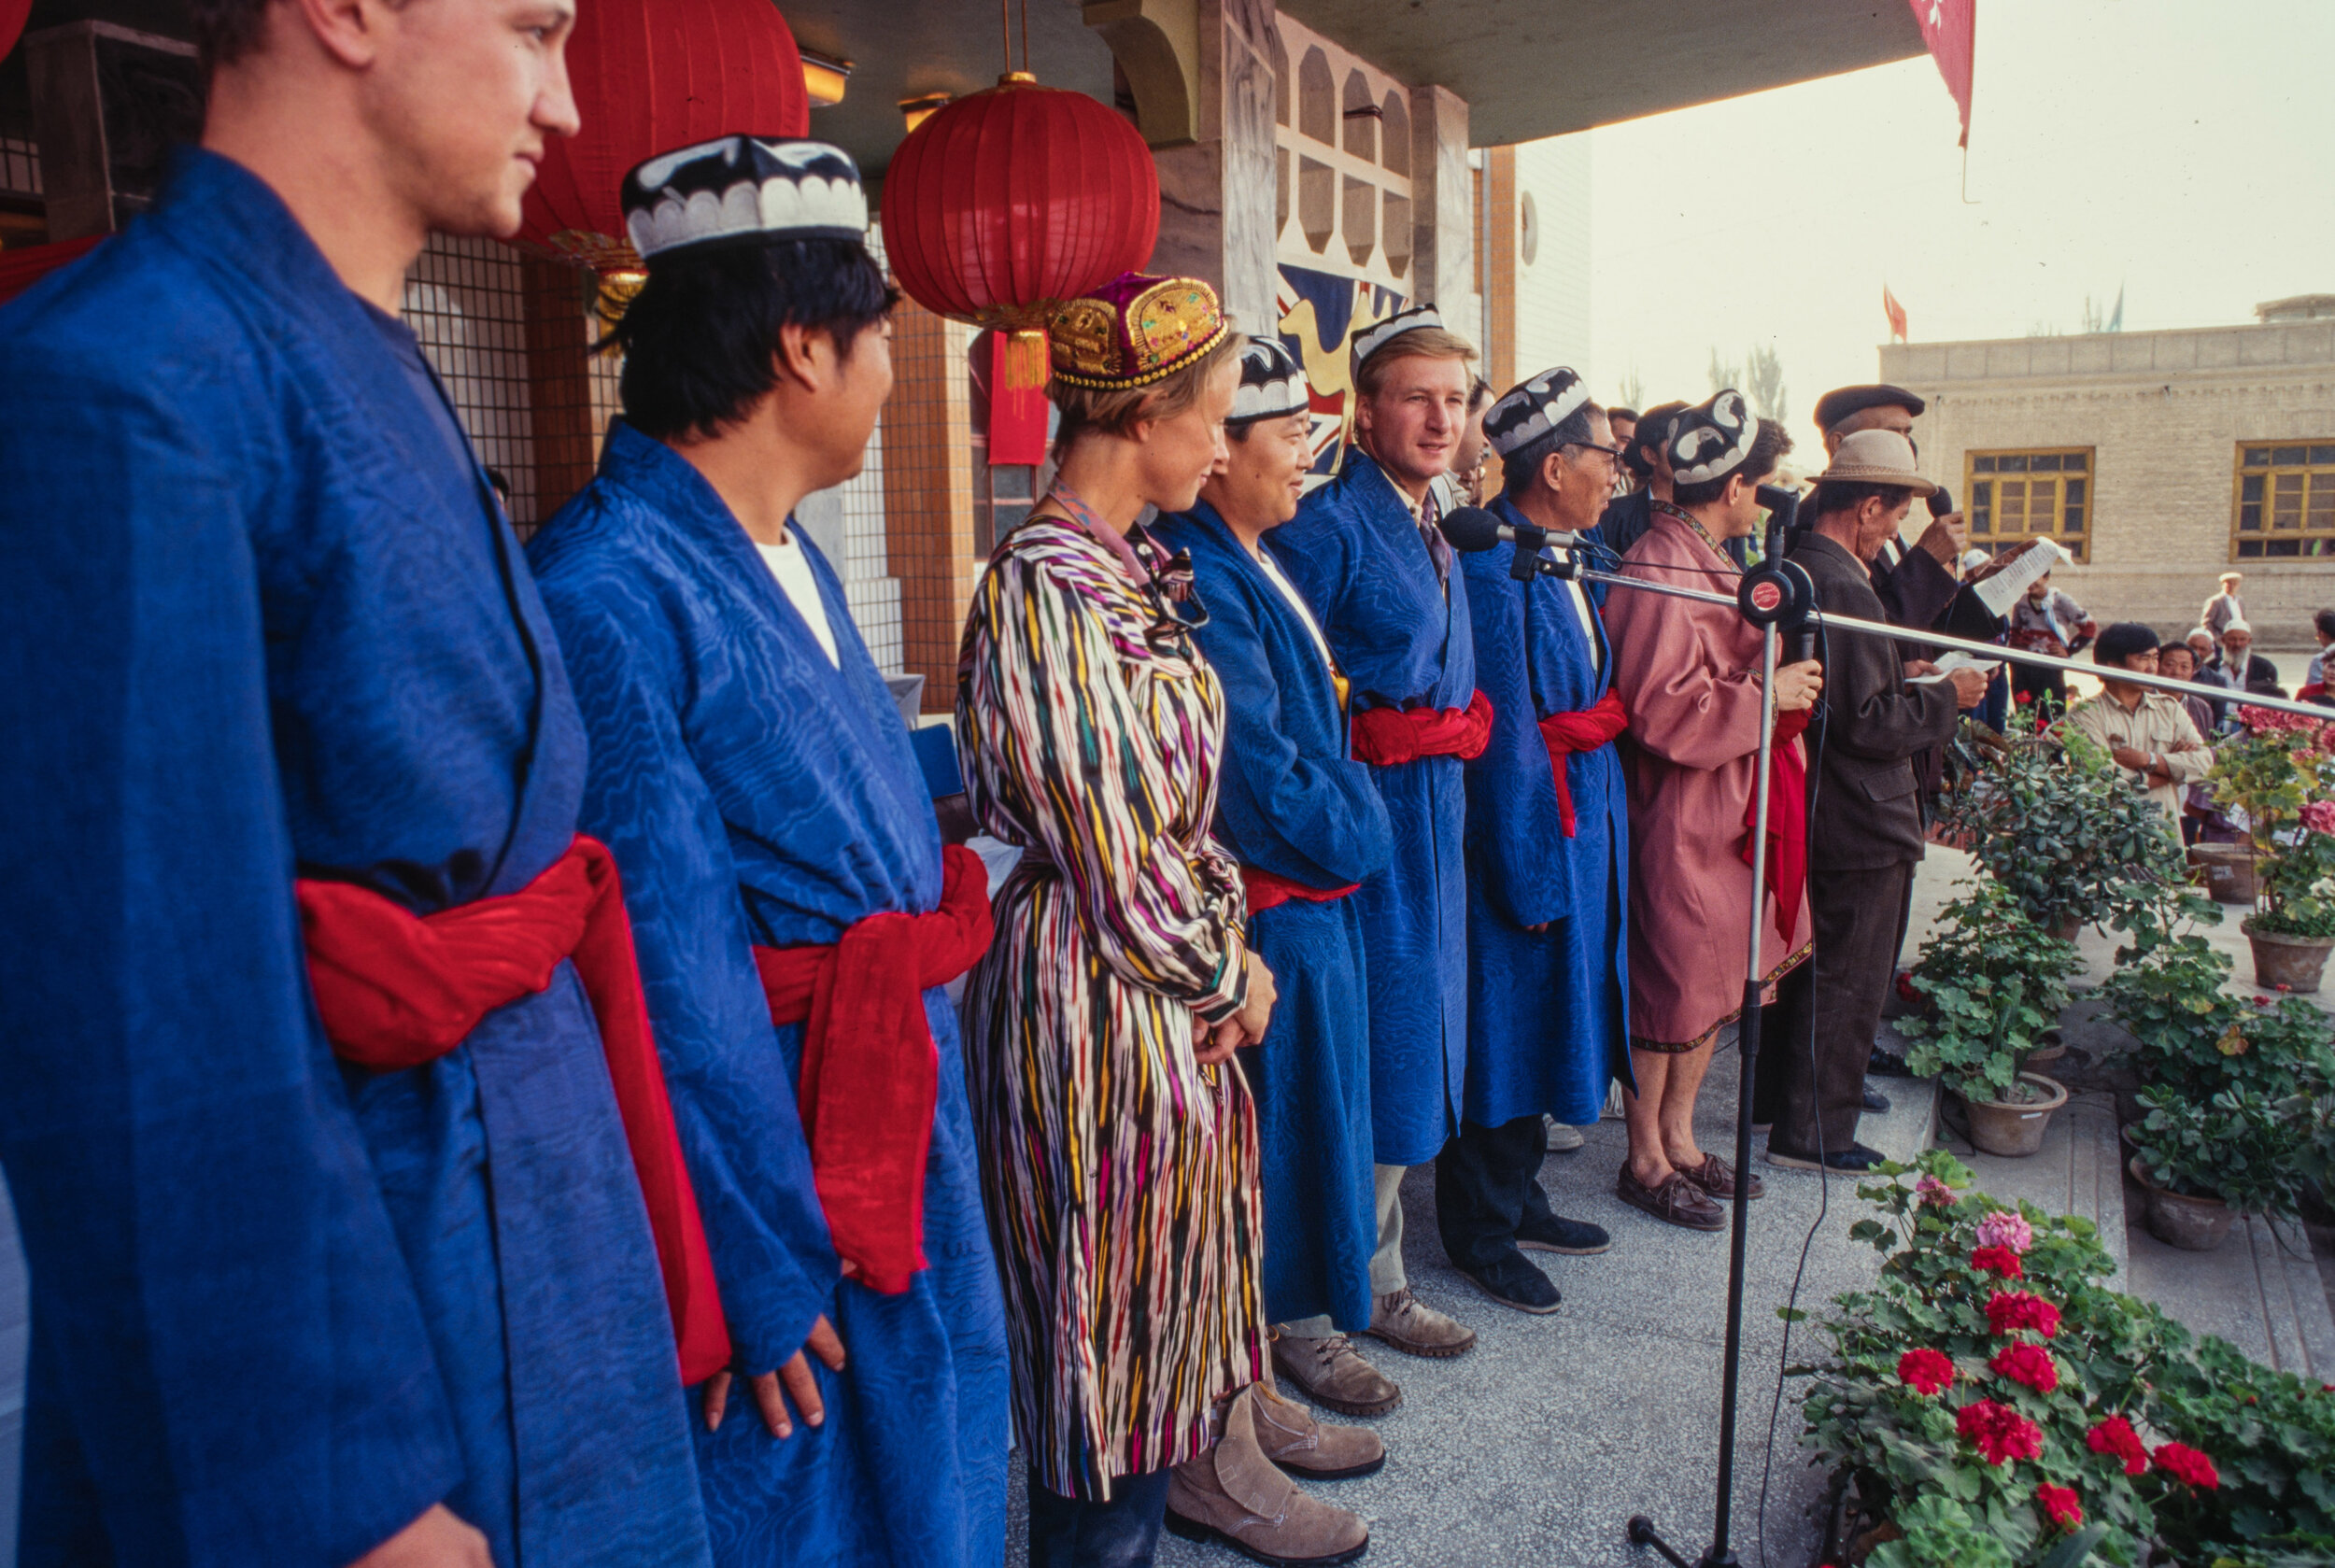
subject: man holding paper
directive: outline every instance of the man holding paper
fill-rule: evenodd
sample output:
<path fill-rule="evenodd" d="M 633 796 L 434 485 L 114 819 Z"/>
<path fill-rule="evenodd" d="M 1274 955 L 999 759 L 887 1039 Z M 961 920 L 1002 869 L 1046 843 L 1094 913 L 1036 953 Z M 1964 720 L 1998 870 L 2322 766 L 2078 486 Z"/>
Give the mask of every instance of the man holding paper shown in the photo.
<path fill-rule="evenodd" d="M 1808 838 L 1809 896 L 1815 932 L 1815 960 L 1782 983 L 1779 999 L 1784 1028 L 1760 1057 L 1761 1095 L 1776 1108 L 1769 1162 L 1789 1167 L 1863 1171 L 1881 1156 L 1855 1140 L 1867 1064 L 1925 840 L 1914 757 L 1950 736 L 1959 712 L 1977 705 L 1988 687 L 1988 668 L 1970 665 L 1909 683 L 1889 640 L 1842 630 L 1827 639 L 1824 691 L 1807 738 L 1818 764 L 1811 789 L 1824 831 Z M 1875 621 L 1885 618 L 1869 567 L 1884 541 L 1896 536 L 1915 497 L 1935 487 L 1917 474 L 1915 454 L 1904 435 L 1878 429 L 1853 432 L 1841 442 L 1814 495 L 1814 525 L 1798 536 L 1790 555 L 1811 576 L 1822 613 Z"/>

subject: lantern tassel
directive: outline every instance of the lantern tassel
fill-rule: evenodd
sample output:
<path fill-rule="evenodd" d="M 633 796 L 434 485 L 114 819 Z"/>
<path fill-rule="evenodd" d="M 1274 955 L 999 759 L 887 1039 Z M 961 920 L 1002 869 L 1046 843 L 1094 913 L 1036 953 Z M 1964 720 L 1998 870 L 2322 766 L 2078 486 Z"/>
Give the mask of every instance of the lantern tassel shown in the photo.
<path fill-rule="evenodd" d="M 991 334 L 991 360 L 989 427 L 989 461 L 992 466 L 1037 466 L 1044 461 L 1049 405 L 1043 392 L 1049 376 L 1049 345 L 1044 329 L 996 330 Z"/>

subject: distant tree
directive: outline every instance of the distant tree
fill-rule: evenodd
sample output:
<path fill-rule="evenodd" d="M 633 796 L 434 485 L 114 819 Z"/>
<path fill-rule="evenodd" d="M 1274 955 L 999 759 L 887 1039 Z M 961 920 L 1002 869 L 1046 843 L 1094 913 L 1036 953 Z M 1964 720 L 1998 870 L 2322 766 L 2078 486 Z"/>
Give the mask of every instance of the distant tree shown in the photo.
<path fill-rule="evenodd" d="M 1647 406 L 1642 378 L 1637 370 L 1634 367 L 1620 384 L 1619 405 L 1642 411 Z"/>
<path fill-rule="evenodd" d="M 1741 364 L 1723 360 L 1715 346 L 1711 350 L 1707 374 L 1710 381 L 1710 389 L 1712 393 L 1730 388 L 1742 389 L 1743 374 Z"/>
<path fill-rule="evenodd" d="M 1780 422 L 1788 419 L 1788 394 L 1777 353 L 1772 345 L 1749 349 L 1748 363 L 1748 383 L 1742 388 L 1758 415 Z"/>

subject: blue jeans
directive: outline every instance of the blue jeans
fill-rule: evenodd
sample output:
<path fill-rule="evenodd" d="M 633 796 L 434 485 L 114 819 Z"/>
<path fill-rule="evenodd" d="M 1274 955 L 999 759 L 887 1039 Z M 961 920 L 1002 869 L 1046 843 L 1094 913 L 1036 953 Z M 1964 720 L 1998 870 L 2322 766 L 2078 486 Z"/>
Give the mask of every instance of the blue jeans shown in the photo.
<path fill-rule="evenodd" d="M 1161 1532 L 1171 1471 L 1162 1470 L 1113 1479 L 1111 1502 L 1104 1503 L 1064 1497 L 1048 1490 L 1032 1475 L 1029 1480 L 1029 1568 L 1148 1568 L 1153 1561 Z"/>

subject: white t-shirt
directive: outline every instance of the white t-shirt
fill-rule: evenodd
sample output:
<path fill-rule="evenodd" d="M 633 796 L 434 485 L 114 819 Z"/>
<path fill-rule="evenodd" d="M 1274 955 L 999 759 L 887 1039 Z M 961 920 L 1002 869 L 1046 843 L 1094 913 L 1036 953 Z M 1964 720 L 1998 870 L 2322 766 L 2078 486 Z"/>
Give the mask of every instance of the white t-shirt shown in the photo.
<path fill-rule="evenodd" d="M 1254 557 L 1264 573 L 1295 609 L 1315 643 L 1326 666 L 1335 671 L 1335 663 L 1323 634 L 1314 617 L 1299 594 L 1282 573 L 1268 553 L 1260 549 Z"/>
<path fill-rule="evenodd" d="M 814 575 L 794 530 L 789 527 L 785 544 L 756 544 L 757 549 L 782 591 L 806 624 L 834 667 L 840 669 L 840 652 Z"/>
<path fill-rule="evenodd" d="M 1592 613 L 1582 586 L 1575 579 L 1564 578 L 1559 581 L 1567 593 L 1583 632 L 1594 671 L 1602 670 L 1602 653 Z M 1558 559 L 1577 543 L 1578 535 L 1570 533 L 1551 533 L 1550 544 Z"/>

